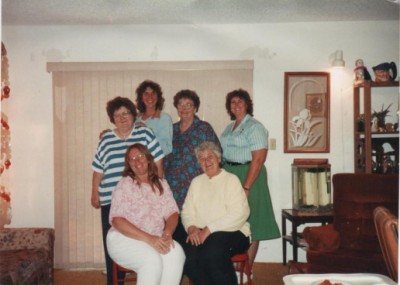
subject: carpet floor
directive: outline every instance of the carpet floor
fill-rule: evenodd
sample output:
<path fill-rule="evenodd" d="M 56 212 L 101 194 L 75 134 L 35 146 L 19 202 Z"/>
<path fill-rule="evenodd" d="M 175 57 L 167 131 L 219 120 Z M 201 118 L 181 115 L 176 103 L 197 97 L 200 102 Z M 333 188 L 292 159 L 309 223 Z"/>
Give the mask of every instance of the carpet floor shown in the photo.
<path fill-rule="evenodd" d="M 96 270 L 85 271 L 83 270 L 68 270 L 54 269 L 54 285 L 102 285 L 106 284 L 106 277 L 102 273 L 102 271 Z M 288 274 L 288 267 L 283 265 L 280 263 L 255 263 L 253 267 L 253 273 L 254 277 L 253 281 L 253 285 L 283 285 L 282 277 Z M 182 285 L 188 285 L 188 280 L 185 276 L 181 284 Z M 132 285 L 136 284 L 136 282 L 126 282 L 125 285 Z"/>

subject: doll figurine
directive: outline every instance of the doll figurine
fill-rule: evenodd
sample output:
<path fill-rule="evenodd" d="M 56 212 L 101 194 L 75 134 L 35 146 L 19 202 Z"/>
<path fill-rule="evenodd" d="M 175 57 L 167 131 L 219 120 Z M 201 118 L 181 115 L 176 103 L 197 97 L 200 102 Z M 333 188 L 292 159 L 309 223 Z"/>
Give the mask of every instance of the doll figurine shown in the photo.
<path fill-rule="evenodd" d="M 373 132 L 377 132 L 379 131 L 378 118 L 379 117 L 374 117 L 372 118 L 371 127 L 371 131 Z"/>
<path fill-rule="evenodd" d="M 371 79 L 371 77 L 367 69 L 364 65 L 364 63 L 362 59 L 357 59 L 355 63 L 354 74 L 354 84 L 358 84 L 364 82 L 365 80 L 370 81 Z"/>

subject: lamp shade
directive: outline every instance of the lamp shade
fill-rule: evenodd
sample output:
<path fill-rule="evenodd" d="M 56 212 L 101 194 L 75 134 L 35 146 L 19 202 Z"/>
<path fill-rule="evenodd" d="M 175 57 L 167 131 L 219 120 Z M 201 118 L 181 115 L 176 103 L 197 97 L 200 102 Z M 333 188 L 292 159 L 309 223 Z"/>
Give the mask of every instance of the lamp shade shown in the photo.
<path fill-rule="evenodd" d="M 333 67 L 344 67 L 345 65 L 345 61 L 343 59 L 343 52 L 342 50 L 338 50 L 335 52 L 335 56 L 333 61 L 332 64 Z"/>

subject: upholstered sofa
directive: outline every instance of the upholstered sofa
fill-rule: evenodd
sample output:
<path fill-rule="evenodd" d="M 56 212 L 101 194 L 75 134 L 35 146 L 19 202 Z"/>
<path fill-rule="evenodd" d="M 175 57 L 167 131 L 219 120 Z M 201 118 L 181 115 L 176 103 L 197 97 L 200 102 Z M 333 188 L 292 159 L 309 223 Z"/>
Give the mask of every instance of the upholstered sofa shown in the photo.
<path fill-rule="evenodd" d="M 334 220 L 332 225 L 306 227 L 303 232 L 304 238 L 308 245 L 307 254 L 307 265 L 292 264 L 295 273 L 296 269 L 306 273 L 349 273 L 364 272 L 388 275 L 385 263 L 378 240 L 373 218 L 373 212 L 376 207 L 381 206 L 385 207 L 398 216 L 399 186 L 399 177 L 394 175 L 360 174 L 341 173 L 333 175 L 333 205 Z"/>
<path fill-rule="evenodd" d="M 48 285 L 53 283 L 54 230 L 49 228 L 8 228 L 4 229 L 0 229 L 0 285 L 9 285 L 13 284 L 24 285 Z"/>

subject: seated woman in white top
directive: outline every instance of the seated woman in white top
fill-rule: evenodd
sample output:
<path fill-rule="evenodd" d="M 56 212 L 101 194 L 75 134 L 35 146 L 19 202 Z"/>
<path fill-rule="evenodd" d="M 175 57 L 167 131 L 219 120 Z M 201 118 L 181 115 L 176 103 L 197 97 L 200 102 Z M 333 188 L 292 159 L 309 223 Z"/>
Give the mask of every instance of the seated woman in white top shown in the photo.
<path fill-rule="evenodd" d="M 184 272 L 194 284 L 199 285 L 231 285 L 238 284 L 237 279 L 231 259 L 233 255 L 244 252 L 250 246 L 250 227 L 247 221 L 250 211 L 246 195 L 237 176 L 227 172 L 220 167 L 221 157 L 221 150 L 215 143 L 206 141 L 200 144 L 194 151 L 204 173 L 194 178 L 191 183 L 187 196 L 183 205 L 181 216 L 183 224 L 188 234 L 186 242 L 183 246 L 186 256 Z"/>

